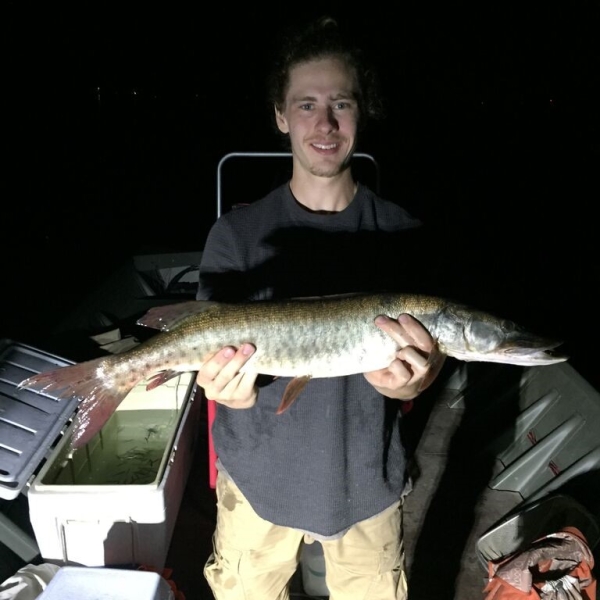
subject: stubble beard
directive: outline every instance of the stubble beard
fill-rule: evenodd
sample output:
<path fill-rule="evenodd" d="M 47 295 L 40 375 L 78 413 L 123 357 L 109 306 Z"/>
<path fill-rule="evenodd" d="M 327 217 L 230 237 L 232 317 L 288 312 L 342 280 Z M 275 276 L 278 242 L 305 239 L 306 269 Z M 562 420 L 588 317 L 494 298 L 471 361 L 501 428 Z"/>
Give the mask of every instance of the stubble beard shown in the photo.
<path fill-rule="evenodd" d="M 349 155 L 340 163 L 336 164 L 322 165 L 310 165 L 309 172 L 313 175 L 319 177 L 332 178 L 337 176 L 344 172 L 350 165 L 351 155 Z"/>

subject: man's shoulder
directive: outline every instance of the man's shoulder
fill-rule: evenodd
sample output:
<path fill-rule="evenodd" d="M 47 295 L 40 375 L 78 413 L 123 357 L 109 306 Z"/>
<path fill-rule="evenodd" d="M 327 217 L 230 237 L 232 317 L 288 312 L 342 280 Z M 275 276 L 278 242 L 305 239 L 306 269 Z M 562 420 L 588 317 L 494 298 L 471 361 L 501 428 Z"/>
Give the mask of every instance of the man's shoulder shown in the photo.
<path fill-rule="evenodd" d="M 398 203 L 380 196 L 370 188 L 363 185 L 361 189 L 364 201 L 372 205 L 373 209 L 384 223 L 398 222 L 407 227 L 419 227 L 423 224 L 420 219 L 410 213 L 408 209 Z"/>
<path fill-rule="evenodd" d="M 223 219 L 233 222 L 246 220 L 251 218 L 255 215 L 262 215 L 267 211 L 271 211 L 276 207 L 281 206 L 283 197 L 284 197 L 287 183 L 272 190 L 264 196 L 258 199 L 248 202 L 234 204 L 230 211 L 223 215 Z"/>

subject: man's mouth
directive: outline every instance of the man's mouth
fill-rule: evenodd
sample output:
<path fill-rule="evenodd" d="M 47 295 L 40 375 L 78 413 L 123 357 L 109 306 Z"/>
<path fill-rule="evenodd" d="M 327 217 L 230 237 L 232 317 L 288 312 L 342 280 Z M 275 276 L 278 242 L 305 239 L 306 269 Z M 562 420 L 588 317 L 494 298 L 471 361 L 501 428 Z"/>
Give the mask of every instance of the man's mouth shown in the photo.
<path fill-rule="evenodd" d="M 338 143 L 312 143 L 312 147 L 313 146 L 318 149 L 323 150 L 330 150 L 334 149 L 338 147 Z"/>

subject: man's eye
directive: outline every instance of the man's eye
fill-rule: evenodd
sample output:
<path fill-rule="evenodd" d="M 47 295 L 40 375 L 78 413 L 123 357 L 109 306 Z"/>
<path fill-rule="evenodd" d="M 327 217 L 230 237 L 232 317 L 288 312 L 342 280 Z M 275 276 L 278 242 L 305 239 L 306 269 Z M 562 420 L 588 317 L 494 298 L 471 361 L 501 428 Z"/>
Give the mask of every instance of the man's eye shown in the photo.
<path fill-rule="evenodd" d="M 334 107 L 337 110 L 342 110 L 348 108 L 349 108 L 350 104 L 347 102 L 339 102 L 335 104 Z"/>
<path fill-rule="evenodd" d="M 308 111 L 312 110 L 313 106 L 312 104 L 307 103 L 305 104 L 300 105 L 300 109 L 304 111 Z"/>

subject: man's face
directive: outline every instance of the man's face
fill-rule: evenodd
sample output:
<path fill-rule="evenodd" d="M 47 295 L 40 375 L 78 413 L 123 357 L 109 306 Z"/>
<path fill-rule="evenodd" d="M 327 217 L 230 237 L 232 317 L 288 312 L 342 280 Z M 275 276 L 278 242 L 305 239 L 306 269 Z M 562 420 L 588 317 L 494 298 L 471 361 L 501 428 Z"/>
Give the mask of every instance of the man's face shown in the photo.
<path fill-rule="evenodd" d="M 276 111 L 276 120 L 280 131 L 289 135 L 295 162 L 308 172 L 318 177 L 333 177 L 340 173 L 348 164 L 355 146 L 359 112 L 355 95 L 356 77 L 339 59 L 325 58 L 296 65 L 291 71 L 289 86 L 282 113 Z"/>

